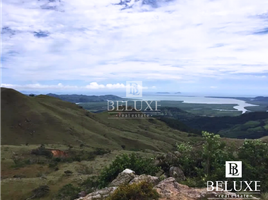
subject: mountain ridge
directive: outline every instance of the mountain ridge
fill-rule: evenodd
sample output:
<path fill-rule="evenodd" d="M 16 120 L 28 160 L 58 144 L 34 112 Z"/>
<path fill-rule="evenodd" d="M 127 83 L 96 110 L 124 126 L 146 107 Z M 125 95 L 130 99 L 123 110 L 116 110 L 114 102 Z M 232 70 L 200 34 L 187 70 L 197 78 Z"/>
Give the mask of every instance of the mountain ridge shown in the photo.
<path fill-rule="evenodd" d="M 12 89 L 5 88 L 1 88 L 2 102 L 1 100 L 2 113 L 1 126 L 2 134 L 2 144 L 51 144 L 55 143 L 80 145 L 81 144 L 86 144 L 92 147 L 97 147 L 115 149 L 121 149 L 123 144 L 128 149 L 137 150 L 142 149 L 163 150 L 170 150 L 179 141 L 189 141 L 188 133 L 172 129 L 162 122 L 156 119 L 108 119 L 110 113 L 106 112 L 95 114 L 90 112 L 73 103 L 63 101 L 54 97 L 44 95 L 32 96 L 26 96 Z"/>

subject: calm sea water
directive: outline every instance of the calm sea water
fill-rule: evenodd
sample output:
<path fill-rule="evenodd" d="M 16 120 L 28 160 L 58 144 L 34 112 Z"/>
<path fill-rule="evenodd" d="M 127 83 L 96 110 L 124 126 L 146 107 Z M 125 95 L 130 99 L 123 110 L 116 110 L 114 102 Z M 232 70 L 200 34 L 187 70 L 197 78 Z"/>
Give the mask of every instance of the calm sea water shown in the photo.
<path fill-rule="evenodd" d="M 257 105 L 251 104 L 244 102 L 246 101 L 236 99 L 228 98 L 217 98 L 193 96 L 189 97 L 189 96 L 167 95 L 152 95 L 148 96 L 144 96 L 140 99 L 146 100 L 171 101 L 181 101 L 184 103 L 191 103 L 210 104 L 233 104 L 236 106 L 232 107 L 238 111 L 242 111 L 242 113 L 244 113 L 248 110 L 244 107 L 253 106 L 259 106 Z"/>

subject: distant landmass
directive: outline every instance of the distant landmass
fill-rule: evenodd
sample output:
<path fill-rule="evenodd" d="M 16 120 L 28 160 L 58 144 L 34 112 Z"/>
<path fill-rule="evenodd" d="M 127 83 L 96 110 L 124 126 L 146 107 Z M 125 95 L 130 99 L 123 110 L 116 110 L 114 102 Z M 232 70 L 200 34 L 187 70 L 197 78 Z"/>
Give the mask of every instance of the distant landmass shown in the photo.
<path fill-rule="evenodd" d="M 253 99 L 256 101 L 261 101 L 268 102 L 268 97 L 260 96 L 258 96 Z"/>
<path fill-rule="evenodd" d="M 49 96 L 54 97 L 60 99 L 62 99 L 61 100 L 70 102 L 74 103 L 91 102 L 101 102 L 109 100 L 122 100 L 122 98 L 114 95 L 103 95 L 99 96 L 91 95 L 92 96 L 84 95 L 73 94 L 71 95 L 59 95 L 51 93 L 50 93 L 46 95 Z"/>
<path fill-rule="evenodd" d="M 169 92 L 157 92 L 157 94 L 172 94 Z M 181 94 L 181 92 L 176 92 L 173 94 Z"/>

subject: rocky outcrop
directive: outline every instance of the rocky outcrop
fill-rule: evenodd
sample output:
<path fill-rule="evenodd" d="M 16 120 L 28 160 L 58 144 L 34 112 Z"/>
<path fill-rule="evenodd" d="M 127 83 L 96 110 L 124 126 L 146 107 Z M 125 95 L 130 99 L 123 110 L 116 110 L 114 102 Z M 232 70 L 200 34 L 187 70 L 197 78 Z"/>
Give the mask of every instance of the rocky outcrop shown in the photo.
<path fill-rule="evenodd" d="M 154 185 L 158 184 L 160 180 L 159 179 L 158 177 L 148 175 L 142 174 L 144 175 L 137 176 L 132 180 L 128 183 L 130 184 L 137 183 L 139 183 L 143 181 L 145 181 L 153 184 Z"/>
<path fill-rule="evenodd" d="M 117 188 L 121 184 L 128 184 L 139 183 L 143 181 L 147 181 L 153 184 L 155 189 L 160 195 L 160 200 L 199 200 L 205 197 L 211 197 L 219 199 L 219 195 L 234 195 L 234 193 L 227 192 L 213 191 L 208 192 L 206 188 L 191 188 L 185 185 L 179 184 L 174 177 L 167 178 L 161 181 L 160 181 L 158 177 L 147 175 L 141 175 L 139 176 L 134 174 L 134 171 L 127 169 L 118 175 L 116 179 L 110 184 L 112 186 L 91 193 L 84 197 L 80 197 L 79 200 L 100 200 L 107 197 L 113 193 Z M 237 198 L 233 198 L 237 200 L 242 200 Z"/>
<path fill-rule="evenodd" d="M 102 189 L 101 189 L 87 195 L 88 196 L 78 198 L 77 200 L 102 200 L 106 198 L 111 194 L 118 188 L 116 187 L 107 187 Z"/>
<path fill-rule="evenodd" d="M 207 191 L 207 188 L 191 188 L 185 185 L 180 184 L 172 177 L 171 177 L 162 181 L 154 187 L 160 195 L 162 197 L 158 200 L 199 200 L 205 197 L 208 198 L 215 198 L 220 199 L 219 197 L 220 195 L 224 195 L 229 196 L 228 200 L 232 200 L 230 197 L 235 195 L 235 193 L 220 191 Z M 242 199 L 237 198 L 233 198 L 233 200 L 240 200 Z"/>
<path fill-rule="evenodd" d="M 126 169 L 118 175 L 116 179 L 115 179 L 111 182 L 110 186 L 116 187 L 119 186 L 123 184 L 127 184 L 136 177 L 135 172 L 129 169 Z"/>
<path fill-rule="evenodd" d="M 171 167 L 169 171 L 169 175 L 170 177 L 174 177 L 178 182 L 181 181 L 185 180 L 186 179 L 183 171 L 178 167 Z"/>

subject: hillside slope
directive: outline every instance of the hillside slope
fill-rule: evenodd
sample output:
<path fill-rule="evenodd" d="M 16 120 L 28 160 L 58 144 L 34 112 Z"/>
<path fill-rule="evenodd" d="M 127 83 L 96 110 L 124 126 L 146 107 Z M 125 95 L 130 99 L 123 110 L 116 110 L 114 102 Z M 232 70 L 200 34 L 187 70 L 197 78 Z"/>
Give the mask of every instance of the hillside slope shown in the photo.
<path fill-rule="evenodd" d="M 127 149 L 131 150 L 150 149 L 167 151 L 171 149 L 176 142 L 190 140 L 187 133 L 172 129 L 163 123 L 155 119 L 145 120 L 147 119 L 108 119 L 108 113 L 93 114 L 72 103 L 66 102 L 56 98 L 44 95 L 34 96 L 35 97 L 26 96 L 12 89 L 5 88 L 1 88 L 2 125 L 1 129 L 2 137 L 2 144 L 54 144 L 58 143 L 63 144 L 76 144 L 74 145 L 84 144 L 93 147 L 98 147 L 116 149 L 120 149 L 122 145 Z M 199 140 L 199 136 L 190 139 Z"/>

